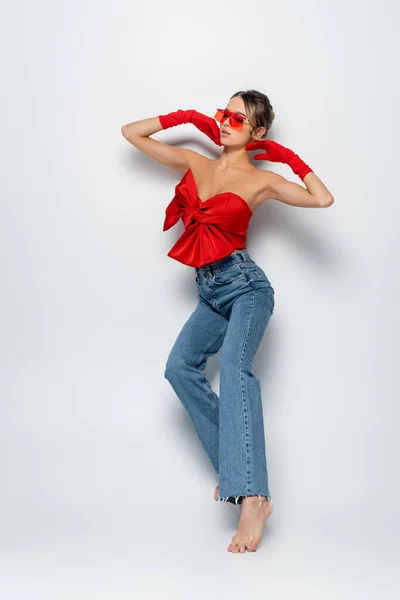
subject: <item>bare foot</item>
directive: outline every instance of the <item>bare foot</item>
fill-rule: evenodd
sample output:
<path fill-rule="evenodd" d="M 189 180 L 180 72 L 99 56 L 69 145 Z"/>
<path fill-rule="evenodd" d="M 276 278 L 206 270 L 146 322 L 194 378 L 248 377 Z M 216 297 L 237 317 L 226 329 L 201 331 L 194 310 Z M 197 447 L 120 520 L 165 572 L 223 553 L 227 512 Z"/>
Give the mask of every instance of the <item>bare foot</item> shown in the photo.
<path fill-rule="evenodd" d="M 264 526 L 266 521 L 270 515 L 272 510 L 272 502 L 267 500 L 265 496 L 261 496 L 261 504 L 258 496 L 243 497 L 242 504 L 242 508 L 237 530 L 227 550 L 236 553 L 243 553 L 247 550 L 251 552 L 256 551 L 258 545 L 261 540 Z"/>
<path fill-rule="evenodd" d="M 214 500 L 218 500 L 219 489 L 219 485 L 217 485 L 214 492 Z"/>

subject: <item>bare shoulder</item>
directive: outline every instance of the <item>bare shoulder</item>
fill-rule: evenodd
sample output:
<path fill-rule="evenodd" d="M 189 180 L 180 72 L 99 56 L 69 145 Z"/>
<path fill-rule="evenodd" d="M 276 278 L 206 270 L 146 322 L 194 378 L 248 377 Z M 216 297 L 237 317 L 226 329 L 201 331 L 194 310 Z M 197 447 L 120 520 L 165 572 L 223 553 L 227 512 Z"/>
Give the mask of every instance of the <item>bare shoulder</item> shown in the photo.
<path fill-rule="evenodd" d="M 276 186 L 281 182 L 286 181 L 285 178 L 278 174 L 268 170 L 260 170 L 260 189 L 257 200 L 259 205 L 265 200 L 276 199 Z"/>
<path fill-rule="evenodd" d="M 275 198 L 274 193 L 274 187 L 279 180 L 284 179 L 279 175 L 271 171 L 254 167 L 251 178 L 252 182 L 253 193 L 252 197 L 253 197 L 251 204 L 254 212 L 255 209 L 266 200 Z"/>
<path fill-rule="evenodd" d="M 179 166 L 177 164 L 176 169 L 183 175 L 189 168 L 196 171 L 199 170 L 206 169 L 208 165 L 212 160 L 198 152 L 197 152 L 187 148 L 183 149 L 185 157 L 185 163 Z"/>

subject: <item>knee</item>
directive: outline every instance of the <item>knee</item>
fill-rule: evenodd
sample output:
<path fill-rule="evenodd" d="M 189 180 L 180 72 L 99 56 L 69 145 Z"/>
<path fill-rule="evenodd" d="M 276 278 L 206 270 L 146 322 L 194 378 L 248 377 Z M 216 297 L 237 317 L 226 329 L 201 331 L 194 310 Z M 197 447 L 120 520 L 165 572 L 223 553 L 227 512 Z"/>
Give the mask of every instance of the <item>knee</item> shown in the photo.
<path fill-rule="evenodd" d="M 251 371 L 251 363 L 246 356 L 241 357 L 236 351 L 228 350 L 224 351 L 223 349 L 219 357 L 219 361 L 220 369 L 224 371 L 225 375 L 232 376 L 236 375 L 238 373 Z"/>
<path fill-rule="evenodd" d="M 170 381 L 176 378 L 181 376 L 184 368 L 184 362 L 181 358 L 170 355 L 166 363 L 164 373 L 165 378 Z"/>
<path fill-rule="evenodd" d="M 218 361 L 221 369 L 228 371 L 237 372 L 240 368 L 240 358 L 237 353 L 230 350 L 225 350 L 223 349 L 220 354 Z"/>

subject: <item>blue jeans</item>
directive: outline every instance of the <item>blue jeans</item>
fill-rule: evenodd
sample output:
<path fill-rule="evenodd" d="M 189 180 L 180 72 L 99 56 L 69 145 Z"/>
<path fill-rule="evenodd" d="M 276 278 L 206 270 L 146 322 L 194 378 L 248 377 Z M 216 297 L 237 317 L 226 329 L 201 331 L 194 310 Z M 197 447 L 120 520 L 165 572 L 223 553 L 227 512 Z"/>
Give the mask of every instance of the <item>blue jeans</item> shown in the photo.
<path fill-rule="evenodd" d="M 269 494 L 261 392 L 259 379 L 252 373 L 252 362 L 274 309 L 274 290 L 264 271 L 252 260 L 247 250 L 240 250 L 202 267 L 195 267 L 199 302 L 180 332 L 168 356 L 164 375 L 189 414 L 195 429 L 219 477 L 219 499 L 241 505 L 243 496 L 264 496 L 272 503 Z M 220 375 L 220 388 L 219 397 L 212 389 L 205 375 L 205 369 L 208 358 L 216 353 L 223 346 L 219 357 Z"/>

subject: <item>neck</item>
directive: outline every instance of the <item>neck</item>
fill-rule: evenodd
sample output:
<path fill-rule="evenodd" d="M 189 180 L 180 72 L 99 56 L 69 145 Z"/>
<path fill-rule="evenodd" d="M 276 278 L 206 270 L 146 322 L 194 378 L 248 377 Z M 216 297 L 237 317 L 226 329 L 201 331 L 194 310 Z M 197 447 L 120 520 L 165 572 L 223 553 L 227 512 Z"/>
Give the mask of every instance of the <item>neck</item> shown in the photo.
<path fill-rule="evenodd" d="M 224 148 L 219 158 L 215 161 L 222 169 L 237 168 L 242 169 L 251 166 L 250 153 L 244 150 L 243 146 L 239 147 L 224 147 Z"/>

